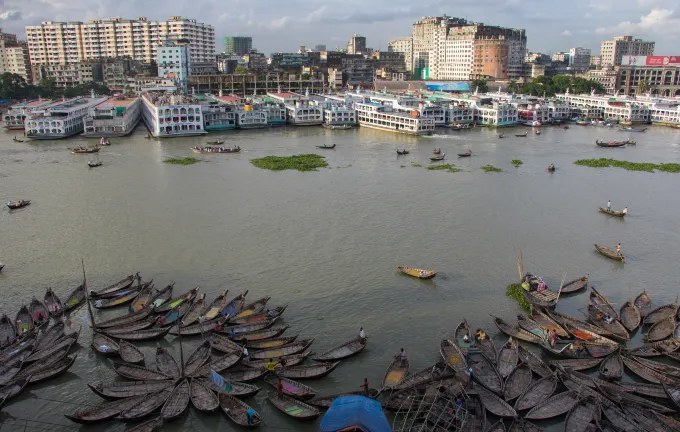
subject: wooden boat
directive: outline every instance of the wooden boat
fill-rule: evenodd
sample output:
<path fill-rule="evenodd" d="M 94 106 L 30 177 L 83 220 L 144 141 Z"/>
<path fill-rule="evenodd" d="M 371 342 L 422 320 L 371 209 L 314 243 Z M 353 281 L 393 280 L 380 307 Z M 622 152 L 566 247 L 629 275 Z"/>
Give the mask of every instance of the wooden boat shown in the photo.
<path fill-rule="evenodd" d="M 304 351 L 313 343 L 314 339 L 309 339 L 307 340 L 302 340 L 286 346 L 274 349 L 269 349 L 250 353 L 250 358 L 256 360 L 258 359 L 275 358 L 281 357 L 286 355 L 290 355 L 297 354 Z"/>
<path fill-rule="evenodd" d="M 644 132 L 648 129 L 646 128 L 638 129 L 630 127 L 619 127 L 618 131 L 633 132 Z"/>
<path fill-rule="evenodd" d="M 524 330 L 544 340 L 547 338 L 548 334 L 547 329 L 546 329 L 531 319 L 519 313 L 517 316 L 518 326 Z"/>
<path fill-rule="evenodd" d="M 608 258 L 619 261 L 624 262 L 626 258 L 627 257 L 623 254 L 619 253 L 614 250 L 601 245 L 595 244 L 594 245 L 596 250 L 602 255 Z"/>
<path fill-rule="evenodd" d="M 119 347 L 118 343 L 111 338 L 104 334 L 98 332 L 94 332 L 93 335 L 91 345 L 94 350 L 99 353 L 105 356 L 111 356 L 119 354 Z"/>
<path fill-rule="evenodd" d="M 633 382 L 620 382 L 619 384 L 624 390 L 629 393 L 634 393 L 638 395 L 659 399 L 666 399 L 667 397 L 666 393 L 661 385 L 647 383 Z"/>
<path fill-rule="evenodd" d="M 473 335 L 467 322 L 464 318 L 456 328 L 454 332 L 454 341 L 463 352 L 466 352 L 471 345 Z M 464 341 L 467 336 L 468 341 Z"/>
<path fill-rule="evenodd" d="M 622 147 L 626 145 L 628 143 L 621 141 L 613 141 L 607 142 L 603 140 L 596 140 L 596 144 L 598 147 L 611 148 Z"/>
<path fill-rule="evenodd" d="M 618 352 L 614 352 L 603 360 L 600 365 L 599 370 L 599 374 L 603 379 L 610 380 L 619 380 L 622 378 L 624 366 L 620 355 Z"/>
<path fill-rule="evenodd" d="M 80 146 L 81 147 L 73 148 L 71 149 L 71 153 L 74 154 L 82 154 L 97 153 L 100 151 L 100 147 L 95 147 L 87 148 Z"/>
<path fill-rule="evenodd" d="M 69 347 L 65 347 L 60 350 L 56 352 L 51 356 L 38 361 L 34 362 L 27 366 L 28 363 L 24 361 L 21 370 L 13 379 L 29 378 L 36 373 L 50 366 L 55 362 L 67 356 L 69 351 Z"/>
<path fill-rule="evenodd" d="M 50 316 L 52 317 L 56 317 L 61 315 L 63 310 L 63 306 L 61 300 L 57 296 L 52 290 L 51 288 L 47 288 L 44 298 L 44 304 L 46 307 Z"/>
<path fill-rule="evenodd" d="M 31 204 L 31 200 L 17 200 L 19 201 L 11 202 L 11 201 L 7 203 L 7 206 L 10 210 L 22 208 L 27 206 Z"/>
<path fill-rule="evenodd" d="M 655 342 L 663 340 L 669 337 L 673 334 L 675 327 L 675 316 L 670 317 L 665 319 L 657 322 L 650 327 L 646 336 L 649 342 Z"/>
<path fill-rule="evenodd" d="M 521 345 L 518 344 L 518 351 L 519 357 L 521 362 L 526 362 L 532 371 L 538 375 L 542 377 L 552 375 L 552 371 L 548 365 L 536 355 Z"/>
<path fill-rule="evenodd" d="M 281 376 L 294 379 L 317 379 L 325 376 L 331 373 L 340 363 L 339 360 L 338 362 L 304 365 L 288 367 L 277 373 Z"/>
<path fill-rule="evenodd" d="M 216 328 L 215 331 L 221 333 L 227 334 L 230 338 L 234 340 L 238 340 L 240 336 L 244 334 L 258 332 L 262 330 L 266 329 L 272 326 L 276 321 L 278 317 L 273 318 L 268 320 L 244 325 L 230 326 L 224 326 L 220 328 Z"/>
<path fill-rule="evenodd" d="M 166 348 L 157 345 L 155 360 L 156 368 L 162 374 L 176 379 L 180 377 L 180 367 L 175 359 Z"/>
<path fill-rule="evenodd" d="M 336 144 L 331 145 L 333 146 L 328 146 L 324 145 L 320 146 L 319 145 L 315 146 L 316 148 L 323 149 L 334 149 L 336 146 Z"/>
<path fill-rule="evenodd" d="M 3 401 L 3 404 L 12 398 L 20 394 L 23 390 L 29 383 L 29 379 L 18 379 L 13 381 L 4 387 L 0 388 L 0 400 Z"/>
<path fill-rule="evenodd" d="M 607 420 L 611 423 L 612 427 L 601 430 L 612 431 L 636 431 L 641 430 L 638 425 L 627 412 L 620 408 L 620 406 L 606 398 L 601 398 L 599 401 L 602 409 L 602 413 Z M 601 421 L 600 425 L 604 424 Z"/>
<path fill-rule="evenodd" d="M 445 379 L 453 376 L 454 372 L 446 366 L 445 362 L 439 362 L 434 365 L 428 367 L 418 372 L 409 375 L 398 385 L 393 389 L 399 390 L 424 384 L 439 380 Z M 357 393 L 363 394 L 363 390 Z"/>
<path fill-rule="evenodd" d="M 312 360 L 319 361 L 330 362 L 344 359 L 359 353 L 366 347 L 366 343 L 361 343 L 361 339 L 357 337 L 346 342 L 336 347 L 323 352 L 317 356 L 313 357 Z"/>
<path fill-rule="evenodd" d="M 346 392 L 325 396 L 317 397 L 313 399 L 307 401 L 307 403 L 313 406 L 320 408 L 329 408 L 336 399 L 340 397 L 347 396 L 365 396 L 364 391 L 353 391 L 351 392 Z M 367 397 L 371 398 L 375 398 L 378 394 L 378 390 L 374 389 L 369 389 L 369 393 Z"/>
<path fill-rule="evenodd" d="M 587 287 L 589 276 L 590 275 L 586 275 L 581 277 L 565 283 L 562 288 L 562 294 L 574 293 L 583 289 Z"/>
<path fill-rule="evenodd" d="M 200 323 L 196 323 L 192 325 L 185 327 L 181 326 L 181 334 L 185 336 L 198 335 L 204 335 L 207 333 L 211 333 L 214 329 L 218 328 L 226 322 L 225 318 L 218 318 L 212 320 L 204 321 Z M 174 335 L 179 335 L 180 330 L 180 326 L 175 327 L 169 327 L 169 334 Z"/>
<path fill-rule="evenodd" d="M 267 398 L 274 406 L 282 412 L 290 416 L 299 420 L 304 420 L 313 419 L 319 417 L 320 411 L 315 407 L 285 395 L 273 392 L 269 392 Z"/>
<path fill-rule="evenodd" d="M 139 421 L 150 415 L 164 405 L 169 398 L 173 393 L 172 387 L 171 387 L 155 393 L 147 395 L 136 405 L 126 410 L 120 412 L 116 418 L 118 420 L 125 422 L 134 422 Z"/>
<path fill-rule="evenodd" d="M 104 288 L 97 291 L 90 291 L 90 296 L 94 298 L 99 298 L 104 297 L 117 292 L 128 289 L 139 275 L 138 274 L 134 274 L 126 277 L 117 282 L 112 284 L 109 286 Z"/>
<path fill-rule="evenodd" d="M 131 324 L 145 319 L 151 315 L 154 309 L 149 308 L 145 308 L 134 312 L 128 313 L 124 315 L 112 318 L 106 321 L 97 324 L 97 329 L 114 329 L 127 326 Z"/>
<path fill-rule="evenodd" d="M 608 313 L 604 311 L 598 306 L 594 306 L 593 304 L 589 304 L 587 309 L 589 320 L 598 327 L 605 329 L 611 333 L 610 337 L 618 339 L 626 342 L 630 341 L 630 336 L 624 325 L 617 319 L 611 316 L 610 315 L 611 320 L 607 323 L 606 318 Z"/>
<path fill-rule="evenodd" d="M 0 350 L 0 368 L 3 365 L 10 364 L 14 361 L 20 362 L 29 356 L 33 349 L 36 339 L 36 335 L 33 333 L 29 333 L 11 343 Z"/>
<path fill-rule="evenodd" d="M 423 389 L 419 389 L 415 387 L 411 387 L 403 389 L 390 393 L 389 395 L 381 404 L 384 409 L 390 411 L 398 411 L 404 407 L 409 403 L 409 397 L 416 397 L 422 395 Z"/>
<path fill-rule="evenodd" d="M 401 359 L 395 358 L 387 369 L 383 377 L 382 386 L 383 389 L 393 389 L 397 387 L 406 377 L 408 373 L 409 366 L 408 362 L 404 367 L 401 363 Z"/>
<path fill-rule="evenodd" d="M 19 310 L 15 318 L 15 327 L 16 331 L 19 336 L 23 335 L 32 331 L 35 327 L 31 313 L 27 306 L 23 305 Z"/>
<path fill-rule="evenodd" d="M 145 395 L 163 390 L 168 388 L 174 384 L 174 382 L 167 380 L 137 381 L 121 381 L 114 378 L 87 384 L 92 391 L 101 397 L 107 399 L 119 399 Z"/>
<path fill-rule="evenodd" d="M 246 342 L 246 348 L 251 349 L 268 349 L 281 347 L 290 344 L 294 342 L 298 335 L 284 337 L 268 339 L 260 341 Z M 232 345 L 239 346 L 233 342 L 229 341 Z"/>
<path fill-rule="evenodd" d="M 637 307 L 640 312 L 640 316 L 643 318 L 647 316 L 652 310 L 652 301 L 650 296 L 646 292 L 646 290 L 642 290 L 644 291 L 636 297 L 633 304 Z"/>
<path fill-rule="evenodd" d="M 48 357 L 52 357 L 63 351 L 68 352 L 70 348 L 78 339 L 80 331 L 73 333 L 54 341 L 47 347 L 38 350 L 37 348 L 24 360 L 26 363 L 38 361 Z"/>
<path fill-rule="evenodd" d="M 53 345 L 56 341 L 65 336 L 64 330 L 66 325 L 62 322 L 58 322 L 54 324 L 54 325 L 43 330 L 41 330 L 40 334 L 37 338 L 35 344 L 34 351 L 40 351 L 48 347 Z"/>
<path fill-rule="evenodd" d="M 480 384 L 496 394 L 503 394 L 503 387 L 504 383 L 500 375 L 489 359 L 481 353 L 471 352 L 468 356 L 468 364 L 472 378 Z"/>
<path fill-rule="evenodd" d="M 13 323 L 5 313 L 0 318 L 0 347 L 3 347 L 14 341 L 17 336 L 17 333 Z"/>
<path fill-rule="evenodd" d="M 190 376 L 199 369 L 210 360 L 210 341 L 204 340 L 192 353 L 189 357 L 184 364 L 183 373 L 188 376 Z"/>
<path fill-rule="evenodd" d="M 678 308 L 678 304 L 677 300 L 673 303 L 660 306 L 649 312 L 644 318 L 643 324 L 648 325 L 656 324 L 656 323 L 667 319 L 671 317 L 674 318 L 676 315 Z"/>
<path fill-rule="evenodd" d="M 180 416 L 185 412 L 189 405 L 190 401 L 190 388 L 188 380 L 184 379 L 176 386 L 171 395 L 170 395 L 161 409 L 161 415 L 164 420 L 171 420 Z"/>
<path fill-rule="evenodd" d="M 565 338 L 569 337 L 568 332 L 554 320 L 547 315 L 539 309 L 532 307 L 530 312 L 529 317 L 539 325 L 545 329 L 556 332 L 560 338 Z"/>
<path fill-rule="evenodd" d="M 258 427 L 261 423 L 260 416 L 249 406 L 240 400 L 227 394 L 219 394 L 219 403 L 222 410 L 233 422 L 242 427 Z M 245 411 L 251 410 L 256 413 L 250 422 Z"/>
<path fill-rule="evenodd" d="M 630 406 L 633 404 L 663 413 L 670 413 L 674 411 L 673 409 L 663 405 L 633 394 L 624 392 L 618 389 L 607 386 L 608 387 L 597 386 L 598 390 L 608 398 L 613 401 L 625 407 L 627 411 L 630 411 Z"/>
<path fill-rule="evenodd" d="M 516 137 L 526 137 L 528 136 L 528 132 L 526 132 L 522 134 L 515 134 Z"/>
<path fill-rule="evenodd" d="M 502 378 L 507 378 L 514 370 L 517 366 L 519 359 L 519 355 L 517 349 L 517 343 L 510 337 L 508 341 L 502 346 L 498 353 L 497 368 Z"/>
<path fill-rule="evenodd" d="M 168 326 L 176 324 L 192 307 L 192 302 L 181 302 L 179 305 L 169 311 L 159 319 L 158 324 L 161 326 Z"/>
<path fill-rule="evenodd" d="M 267 374 L 267 370 L 264 368 L 243 368 L 239 369 L 231 368 L 225 372 L 220 372 L 223 377 L 228 381 L 233 382 L 249 382 L 254 381 L 262 377 Z"/>
<path fill-rule="evenodd" d="M 647 358 L 639 357 L 634 357 L 635 361 L 647 367 L 665 375 L 667 375 L 672 379 L 680 380 L 680 367 L 675 366 L 670 364 L 658 362 Z"/>
<path fill-rule="evenodd" d="M 580 341 L 577 341 L 572 343 L 568 343 L 562 347 L 551 347 L 546 343 L 539 345 L 542 349 L 549 353 L 559 357 L 570 358 L 598 358 L 605 357 L 611 354 L 619 348 L 619 345 L 611 344 L 599 344 Z"/>
<path fill-rule="evenodd" d="M 543 341 L 543 338 L 540 337 L 521 328 L 517 325 L 509 323 L 497 317 L 493 317 L 496 325 L 499 330 L 507 335 L 516 339 L 523 340 L 529 342 L 535 343 L 539 343 Z"/>
<path fill-rule="evenodd" d="M 663 382 L 661 382 L 662 387 L 667 395 L 668 399 L 676 408 L 676 410 L 680 411 L 680 385 L 676 384 L 670 384 Z"/>
<path fill-rule="evenodd" d="M 630 356 L 624 355 L 622 359 L 627 369 L 644 380 L 656 384 L 660 384 L 663 382 L 673 382 L 677 384 L 680 383 L 680 380 L 673 380 L 672 378 L 646 366 L 635 360 L 635 358 Z"/>
<path fill-rule="evenodd" d="M 225 308 L 228 304 L 227 297 L 228 290 L 226 290 L 216 298 L 206 309 L 203 314 L 206 320 L 211 320 L 216 318 L 220 315 L 220 311 Z"/>
<path fill-rule="evenodd" d="M 548 362 L 550 365 L 563 367 L 565 369 L 569 369 L 574 371 L 578 371 L 585 370 L 593 368 L 597 366 L 602 362 L 602 358 L 591 358 L 589 359 L 572 359 L 550 360 Z"/>
<path fill-rule="evenodd" d="M 430 157 L 430 160 L 433 161 L 437 161 L 444 160 L 447 154 L 443 153 L 437 156 Z"/>
<path fill-rule="evenodd" d="M 210 342 L 212 348 L 218 351 L 225 353 L 231 353 L 237 351 L 242 351 L 242 346 L 237 344 L 233 342 L 229 339 L 216 333 L 213 333 L 209 335 L 207 340 Z"/>
<path fill-rule="evenodd" d="M 67 298 L 63 303 L 63 313 L 67 313 L 73 310 L 84 302 L 86 294 L 85 286 L 82 284 L 75 289 L 73 291 Z"/>
<path fill-rule="evenodd" d="M 280 377 L 268 377 L 264 379 L 265 382 L 275 388 L 277 387 L 277 382 L 280 381 L 282 386 L 282 393 L 291 397 L 304 400 L 313 398 L 317 393 L 317 391 L 311 387 L 288 378 L 278 376 Z"/>
<path fill-rule="evenodd" d="M 47 309 L 42 302 L 40 302 L 37 298 L 33 297 L 28 307 L 32 317 L 33 321 L 36 326 L 42 325 L 50 321 L 49 314 Z"/>
<path fill-rule="evenodd" d="M 114 371 L 119 375 L 133 380 L 146 381 L 153 380 L 155 381 L 171 379 L 171 376 L 158 371 L 151 370 L 142 366 L 125 363 L 114 363 L 113 366 Z"/>
<path fill-rule="evenodd" d="M 218 372 L 225 370 L 231 367 L 237 363 L 241 360 L 243 354 L 241 350 L 237 352 L 232 352 L 220 357 L 213 361 L 208 365 L 212 369 Z"/>
<path fill-rule="evenodd" d="M 467 417 L 465 423 L 465 430 L 472 431 L 481 431 L 485 430 L 487 421 L 486 415 L 486 411 L 480 399 L 473 395 L 464 402 L 463 406 L 467 413 Z M 406 400 L 408 404 L 410 401 Z"/>
<path fill-rule="evenodd" d="M 521 411 L 530 409 L 536 406 L 540 403 L 548 399 L 556 390 L 558 382 L 558 378 L 554 375 L 550 375 L 530 384 L 526 389 L 517 399 L 513 408 L 517 411 Z"/>
<path fill-rule="evenodd" d="M 268 309 L 264 312 L 250 315 L 243 317 L 237 319 L 229 320 L 230 324 L 237 325 L 241 325 L 259 322 L 281 316 L 287 307 L 287 305 L 282 305 L 284 306 L 279 306 L 273 309 Z"/>
<path fill-rule="evenodd" d="M 446 365 L 458 374 L 464 374 L 467 370 L 467 365 L 464 354 L 459 346 L 450 340 L 444 338 L 440 345 L 440 353 Z M 394 361 L 398 363 L 398 360 Z"/>
<path fill-rule="evenodd" d="M 494 393 L 483 387 L 478 387 L 476 389 L 485 409 L 498 417 L 513 418 L 517 416 L 517 412 L 505 401 Z"/>
<path fill-rule="evenodd" d="M 313 354 L 310 349 L 302 353 L 286 356 L 281 357 L 280 359 L 284 359 L 286 362 L 286 366 L 288 367 L 297 365 L 303 362 L 308 357 Z M 242 362 L 243 365 L 253 368 L 264 368 L 269 359 L 255 360 L 247 359 L 243 359 Z"/>
<path fill-rule="evenodd" d="M 129 312 L 135 312 L 141 310 L 149 304 L 151 299 L 155 296 L 155 290 L 152 284 L 149 283 L 144 285 L 140 290 L 136 297 L 133 300 L 129 307 Z"/>
<path fill-rule="evenodd" d="M 545 308 L 553 308 L 556 304 L 559 298 L 558 294 L 550 290 L 546 285 L 546 288 L 539 292 L 538 290 L 530 291 L 522 288 L 522 293 L 526 301 L 532 305 Z"/>
<path fill-rule="evenodd" d="M 126 429 L 126 432 L 153 432 L 160 429 L 164 422 L 163 418 L 159 416 L 145 421 L 131 428 Z"/>
<path fill-rule="evenodd" d="M 494 365 L 496 364 L 498 354 L 496 348 L 491 339 L 487 336 L 480 338 L 476 338 L 476 345 L 480 352 Z M 480 330 L 486 335 L 486 334 L 483 330 L 479 329 Z"/>
<path fill-rule="evenodd" d="M 655 411 L 651 411 L 652 414 L 664 424 L 664 429 L 675 432 L 680 432 L 680 421 L 679 421 L 672 417 L 664 415 Z"/>
<path fill-rule="evenodd" d="M 98 309 L 110 308 L 126 304 L 132 302 L 137 296 L 140 292 L 141 288 L 135 288 L 133 289 L 123 290 L 118 292 L 116 297 L 109 298 L 96 300 L 94 303 L 94 307 Z"/>
<path fill-rule="evenodd" d="M 28 377 L 29 383 L 33 384 L 51 379 L 62 374 L 72 367 L 77 358 L 77 355 L 72 357 L 65 356 L 56 361 L 52 361 L 49 365 L 38 370 L 33 373 Z"/>
<path fill-rule="evenodd" d="M 568 315 L 549 310 L 545 310 L 547 314 L 556 321 L 564 326 L 568 323 L 572 325 L 581 329 L 585 329 L 591 332 L 604 336 L 610 336 L 612 333 L 609 331 L 596 326 L 581 320 L 579 320 Z"/>
<path fill-rule="evenodd" d="M 504 134 L 499 134 L 498 137 L 500 139 L 505 137 Z"/>
<path fill-rule="evenodd" d="M 607 214 L 613 217 L 617 217 L 624 218 L 627 213 L 623 211 L 619 211 L 608 209 L 603 207 L 599 207 L 599 212 Z"/>
<path fill-rule="evenodd" d="M 103 333 L 115 338 L 117 334 L 123 334 L 133 332 L 140 330 L 148 329 L 156 324 L 158 317 L 154 316 L 150 316 L 142 320 L 136 321 L 131 323 L 124 326 L 103 329 Z"/>
<path fill-rule="evenodd" d="M 279 337 L 282 334 L 290 327 L 286 325 L 287 326 L 281 327 L 273 328 L 260 331 L 256 331 L 248 333 L 242 333 L 235 336 L 232 340 L 241 341 L 253 341 L 262 340 Z"/>
<path fill-rule="evenodd" d="M 155 309 L 155 313 L 166 313 L 179 306 L 184 303 L 191 303 L 198 293 L 199 287 L 196 287 L 191 290 L 183 294 L 176 299 L 165 303 Z"/>
<path fill-rule="evenodd" d="M 174 281 L 161 290 L 156 292 L 145 306 L 155 309 L 160 307 L 170 300 L 172 296 L 172 292 L 174 287 Z"/>
<path fill-rule="evenodd" d="M 398 155 L 404 155 L 409 154 L 409 151 L 405 149 L 403 150 L 399 150 L 397 149 L 396 151 Z"/>
<path fill-rule="evenodd" d="M 439 148 L 435 149 L 433 149 L 433 154 L 441 154 L 441 149 Z"/>
<path fill-rule="evenodd" d="M 258 386 L 250 384 L 239 382 L 231 382 L 225 381 L 225 388 L 221 388 L 216 386 L 209 378 L 200 380 L 203 384 L 205 386 L 218 394 L 227 394 L 233 396 L 243 397 L 243 398 L 252 396 L 258 393 L 260 389 Z M 229 391 L 225 390 L 230 387 Z"/>
<path fill-rule="evenodd" d="M 465 153 L 460 153 L 459 152 L 458 157 L 469 157 L 473 154 L 472 153 L 469 149 L 469 151 Z"/>
<path fill-rule="evenodd" d="M 119 340 L 119 354 L 124 361 L 129 363 L 136 364 L 143 364 L 145 360 L 144 354 L 136 347 L 130 343 L 124 340 Z"/>
<path fill-rule="evenodd" d="M 428 270 L 416 268 L 412 268 L 405 266 L 397 266 L 397 269 L 403 273 L 408 275 L 414 277 L 421 279 L 431 279 L 438 273 L 434 270 Z"/>
<path fill-rule="evenodd" d="M 611 317 L 618 319 L 619 317 L 617 312 L 615 308 L 609 303 L 607 299 L 603 296 L 592 286 L 589 298 L 590 303 L 598 307 L 602 311 Z"/>
<path fill-rule="evenodd" d="M 116 338 L 121 339 L 128 341 L 145 341 L 149 340 L 160 339 L 164 337 L 169 333 L 170 327 L 160 328 L 153 327 L 148 329 L 126 332 L 118 332 L 114 333 Z"/>
<path fill-rule="evenodd" d="M 142 395 L 134 397 L 130 397 L 109 402 L 105 402 L 96 406 L 90 406 L 80 409 L 71 415 L 65 414 L 65 417 L 74 422 L 82 424 L 93 424 L 107 420 L 116 417 L 120 412 L 125 411 L 137 405 L 143 401 L 146 395 Z"/>
<path fill-rule="evenodd" d="M 270 299 L 268 295 L 249 304 L 244 306 L 241 310 L 230 318 L 230 322 L 236 321 L 240 318 L 242 318 L 261 313 L 265 310 L 267 304 Z"/>
<path fill-rule="evenodd" d="M 87 163 L 89 168 L 95 167 L 99 167 L 103 165 L 104 164 L 100 161 L 88 161 Z"/>
<path fill-rule="evenodd" d="M 565 327 L 569 332 L 572 335 L 577 339 L 584 341 L 589 342 L 600 344 L 618 345 L 618 343 L 612 340 L 583 328 L 580 328 L 567 323 L 566 322 Z"/>
<path fill-rule="evenodd" d="M 576 391 L 570 390 L 565 392 L 561 393 L 541 402 L 528 412 L 524 417 L 525 419 L 534 420 L 542 420 L 559 416 L 568 412 L 579 402 L 579 395 Z"/>
<path fill-rule="evenodd" d="M 240 312 L 243 307 L 245 303 L 245 298 L 249 291 L 247 289 L 244 293 L 240 294 L 234 298 L 220 311 L 220 315 L 225 316 L 230 316 L 228 317 L 235 316 L 239 312 Z"/>
<path fill-rule="evenodd" d="M 629 298 L 621 307 L 619 313 L 620 321 L 626 328 L 630 332 L 632 332 L 639 327 L 641 320 L 641 314 L 640 312 L 633 302 Z"/>
<path fill-rule="evenodd" d="M 673 338 L 677 339 L 680 338 L 680 323 L 676 325 L 673 331 Z"/>
<path fill-rule="evenodd" d="M 492 424 L 486 432 L 507 432 L 507 431 L 504 424 L 502 420 L 498 420 L 496 423 Z"/>
<path fill-rule="evenodd" d="M 627 350 L 627 354 L 633 355 L 639 357 L 650 357 L 666 355 L 673 353 L 680 348 L 680 339 L 671 339 L 652 343 L 642 345 L 642 346 Z"/>
<path fill-rule="evenodd" d="M 182 327 L 186 327 L 197 322 L 199 318 L 207 309 L 205 298 L 206 294 L 204 293 L 196 298 L 182 318 Z"/>

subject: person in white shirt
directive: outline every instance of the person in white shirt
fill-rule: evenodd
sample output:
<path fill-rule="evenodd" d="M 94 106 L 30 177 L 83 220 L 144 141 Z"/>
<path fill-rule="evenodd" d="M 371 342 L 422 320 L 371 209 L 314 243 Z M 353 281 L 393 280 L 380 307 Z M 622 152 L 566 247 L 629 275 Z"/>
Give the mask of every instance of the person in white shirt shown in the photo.
<path fill-rule="evenodd" d="M 244 344 L 243 351 L 243 359 L 248 359 L 249 355 L 248 349 L 247 349 L 245 345 Z"/>
<path fill-rule="evenodd" d="M 628 213 L 628 209 L 629 208 L 625 207 L 622 212 L 623 212 L 624 215 Z"/>
<path fill-rule="evenodd" d="M 609 199 L 607 205 L 607 210 L 611 210 L 611 202 Z"/>
<path fill-rule="evenodd" d="M 366 337 L 365 332 L 362 326 L 360 329 L 359 335 L 360 343 L 363 345 L 367 344 L 366 343 Z"/>

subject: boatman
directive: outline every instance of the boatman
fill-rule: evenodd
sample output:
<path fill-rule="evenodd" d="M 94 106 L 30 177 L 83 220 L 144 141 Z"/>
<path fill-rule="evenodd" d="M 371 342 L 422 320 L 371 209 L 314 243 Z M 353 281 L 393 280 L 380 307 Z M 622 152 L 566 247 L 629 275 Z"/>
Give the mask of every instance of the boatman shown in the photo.
<path fill-rule="evenodd" d="M 246 411 L 247 420 L 247 424 L 250 425 L 254 423 L 255 415 L 256 414 L 254 410 L 253 409 L 249 407 Z"/>
<path fill-rule="evenodd" d="M 403 368 L 407 367 L 408 363 L 408 360 L 406 350 L 403 348 L 402 347 L 398 356 L 397 356 L 401 361 L 400 365 Z"/>
<path fill-rule="evenodd" d="M 622 212 L 624 215 L 628 213 L 628 209 L 629 208 L 625 207 Z"/>
<path fill-rule="evenodd" d="M 617 254 L 621 254 L 621 245 L 619 242 L 617 245 L 617 250 L 616 248 Z"/>
<path fill-rule="evenodd" d="M 359 337 L 361 345 L 365 345 L 366 343 L 366 337 L 364 329 L 363 330 L 363 327 L 360 328 Z"/>
<path fill-rule="evenodd" d="M 270 360 L 265 364 L 267 371 L 267 376 L 276 376 L 275 367 L 276 365 L 272 359 L 268 359 Z"/>
<path fill-rule="evenodd" d="M 247 348 L 244 344 L 243 349 L 243 355 L 242 359 L 244 360 L 248 360 L 249 356 L 249 353 Z"/>
<path fill-rule="evenodd" d="M 611 201 L 609 200 L 608 199 L 607 208 L 608 211 L 611 210 Z"/>
<path fill-rule="evenodd" d="M 365 378 L 363 384 L 359 387 L 363 389 L 364 396 L 368 397 L 369 395 L 369 384 L 367 378 Z"/>

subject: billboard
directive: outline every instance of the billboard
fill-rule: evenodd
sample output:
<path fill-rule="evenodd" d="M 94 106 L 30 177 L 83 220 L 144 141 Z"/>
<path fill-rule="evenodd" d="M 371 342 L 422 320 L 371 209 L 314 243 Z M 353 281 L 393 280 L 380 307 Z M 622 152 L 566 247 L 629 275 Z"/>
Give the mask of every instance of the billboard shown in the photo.
<path fill-rule="evenodd" d="M 427 82 L 426 85 L 427 90 L 433 91 L 452 92 L 470 92 L 470 88 L 468 82 Z"/>
<path fill-rule="evenodd" d="M 621 66 L 675 66 L 680 67 L 680 56 L 622 56 Z"/>

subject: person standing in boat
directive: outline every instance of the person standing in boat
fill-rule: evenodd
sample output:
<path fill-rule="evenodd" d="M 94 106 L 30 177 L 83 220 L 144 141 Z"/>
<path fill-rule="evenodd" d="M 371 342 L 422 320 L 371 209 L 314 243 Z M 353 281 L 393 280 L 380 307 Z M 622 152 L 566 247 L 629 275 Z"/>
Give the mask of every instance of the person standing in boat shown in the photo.
<path fill-rule="evenodd" d="M 619 255 L 621 254 L 621 244 L 619 243 L 618 242 L 616 250 Z"/>
<path fill-rule="evenodd" d="M 369 395 L 369 384 L 367 378 L 364 378 L 364 381 L 361 386 L 359 387 L 363 389 L 364 396 L 368 397 Z"/>
<path fill-rule="evenodd" d="M 398 358 L 401 360 L 400 365 L 403 369 L 404 368 L 408 366 L 408 360 L 406 350 L 403 348 L 401 348 L 400 352 L 397 357 Z"/>
<path fill-rule="evenodd" d="M 625 207 L 622 212 L 624 215 L 628 213 L 628 207 Z"/>
<path fill-rule="evenodd" d="M 611 202 L 609 199 L 607 205 L 607 210 L 610 211 L 611 209 Z"/>
<path fill-rule="evenodd" d="M 366 343 L 366 337 L 365 332 L 363 327 L 360 328 L 359 337 L 361 345 L 365 345 Z"/>

